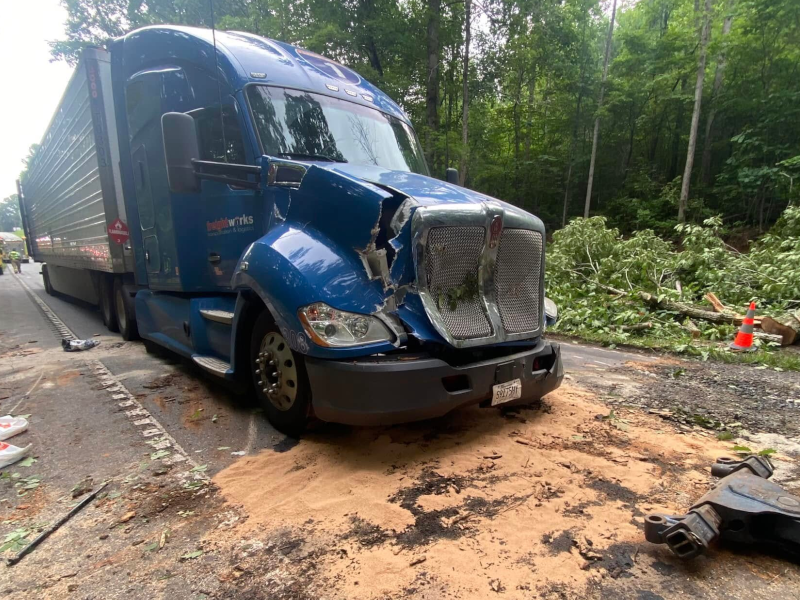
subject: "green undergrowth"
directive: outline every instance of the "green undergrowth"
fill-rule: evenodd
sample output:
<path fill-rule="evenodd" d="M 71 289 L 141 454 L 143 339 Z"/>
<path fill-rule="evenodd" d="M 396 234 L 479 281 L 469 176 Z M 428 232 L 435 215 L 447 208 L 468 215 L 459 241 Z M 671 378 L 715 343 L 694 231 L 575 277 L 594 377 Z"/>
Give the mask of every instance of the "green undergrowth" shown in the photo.
<path fill-rule="evenodd" d="M 777 344 L 756 340 L 757 352 L 733 353 L 726 348 L 737 332 L 737 326 L 692 318 L 667 304 L 672 303 L 713 311 L 713 307 L 703 297 L 711 291 L 734 312 L 744 313 L 750 301 L 757 302 L 759 316 L 800 315 L 800 207 L 789 206 L 769 233 L 750 244 L 749 252 L 739 252 L 724 241 L 727 232 L 719 218 L 707 219 L 702 225 L 688 224 L 678 226 L 679 245 L 659 237 L 652 230 L 642 230 L 625 239 L 601 217 L 573 220 L 567 227 L 555 232 L 547 251 L 547 292 L 560 308 L 560 319 L 552 331 L 607 345 L 621 345 L 665 351 L 706 360 L 754 364 L 789 370 L 800 370 L 800 354 L 792 349 L 780 349 Z M 648 302 L 640 296 L 644 291 L 658 301 Z"/>

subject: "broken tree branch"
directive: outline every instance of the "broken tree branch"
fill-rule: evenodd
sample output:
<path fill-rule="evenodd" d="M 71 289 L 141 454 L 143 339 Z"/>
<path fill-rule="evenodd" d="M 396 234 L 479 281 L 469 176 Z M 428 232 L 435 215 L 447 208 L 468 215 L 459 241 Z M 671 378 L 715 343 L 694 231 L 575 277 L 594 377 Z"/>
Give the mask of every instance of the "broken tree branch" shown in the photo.
<path fill-rule="evenodd" d="M 653 327 L 653 322 L 645 322 L 641 323 L 628 325 L 614 326 L 613 328 L 616 330 L 625 332 L 638 331 L 649 329 Z"/>
<path fill-rule="evenodd" d="M 6 560 L 8 567 L 12 566 L 16 564 L 25 556 L 32 551 L 43 541 L 55 531 L 94 499 L 109 484 L 105 481 L 100 487 L 86 497 L 61 518 L 45 529 L 33 540 L 16 555 Z"/>
<path fill-rule="evenodd" d="M 739 321 L 734 324 L 740 324 L 744 317 L 745 316 L 726 306 L 725 306 L 714 293 L 710 292 L 703 297 L 713 306 L 715 311 L 735 317 Z M 761 324 L 762 317 L 755 316 L 754 319 L 754 325 L 760 326 Z"/>

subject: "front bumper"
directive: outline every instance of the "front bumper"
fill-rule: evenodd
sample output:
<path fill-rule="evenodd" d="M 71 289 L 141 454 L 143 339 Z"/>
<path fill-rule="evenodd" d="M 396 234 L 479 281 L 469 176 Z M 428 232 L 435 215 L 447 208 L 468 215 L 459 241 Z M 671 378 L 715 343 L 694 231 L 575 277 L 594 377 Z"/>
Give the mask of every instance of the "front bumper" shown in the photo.
<path fill-rule="evenodd" d="M 352 425 L 381 425 L 408 422 L 441 416 L 456 408 L 491 400 L 493 385 L 519 378 L 522 383 L 522 398 L 503 404 L 509 406 L 531 403 L 560 386 L 564 374 L 559 345 L 540 340 L 534 348 L 506 356 L 460 366 L 452 366 L 439 358 L 422 358 L 410 360 L 402 355 L 340 361 L 305 358 L 312 392 L 312 403 L 316 416 L 322 420 Z"/>

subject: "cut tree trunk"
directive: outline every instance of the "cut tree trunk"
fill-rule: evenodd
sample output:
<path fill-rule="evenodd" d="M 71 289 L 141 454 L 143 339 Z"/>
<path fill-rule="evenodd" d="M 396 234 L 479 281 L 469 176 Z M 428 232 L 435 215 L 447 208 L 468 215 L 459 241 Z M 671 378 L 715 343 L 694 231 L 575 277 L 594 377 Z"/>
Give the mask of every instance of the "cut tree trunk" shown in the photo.
<path fill-rule="evenodd" d="M 766 333 L 777 335 L 781 337 L 781 345 L 791 345 L 798 341 L 798 334 L 800 334 L 800 313 L 794 315 L 788 314 L 776 318 L 768 317 L 763 317 L 761 321 L 761 326 Z"/>

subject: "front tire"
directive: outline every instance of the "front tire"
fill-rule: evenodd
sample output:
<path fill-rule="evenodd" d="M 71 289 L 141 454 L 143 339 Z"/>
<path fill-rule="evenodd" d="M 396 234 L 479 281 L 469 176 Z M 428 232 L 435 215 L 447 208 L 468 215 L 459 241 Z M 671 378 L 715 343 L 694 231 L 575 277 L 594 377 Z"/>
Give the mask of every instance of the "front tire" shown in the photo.
<path fill-rule="evenodd" d="M 311 413 L 311 392 L 302 355 L 293 351 L 278 329 L 269 313 L 265 310 L 256 321 L 251 338 L 250 369 L 257 399 L 266 412 L 269 421 L 280 431 L 292 437 L 297 437 L 306 429 Z"/>

